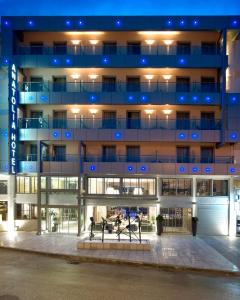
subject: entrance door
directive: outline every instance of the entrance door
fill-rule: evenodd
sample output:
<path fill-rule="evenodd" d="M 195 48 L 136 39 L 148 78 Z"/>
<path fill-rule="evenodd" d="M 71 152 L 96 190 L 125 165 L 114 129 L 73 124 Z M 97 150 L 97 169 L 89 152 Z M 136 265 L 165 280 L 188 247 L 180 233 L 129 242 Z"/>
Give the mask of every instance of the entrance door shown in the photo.
<path fill-rule="evenodd" d="M 164 220 L 163 227 L 164 225 L 163 232 L 168 233 L 191 233 L 191 225 L 192 209 L 190 208 L 161 208 L 160 210 L 162 217 L 163 215 Z"/>

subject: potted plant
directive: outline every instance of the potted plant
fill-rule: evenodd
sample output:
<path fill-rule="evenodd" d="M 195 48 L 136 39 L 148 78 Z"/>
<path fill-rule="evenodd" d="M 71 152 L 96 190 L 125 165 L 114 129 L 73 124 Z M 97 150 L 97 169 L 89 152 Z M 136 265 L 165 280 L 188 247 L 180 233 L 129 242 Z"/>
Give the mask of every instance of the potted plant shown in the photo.
<path fill-rule="evenodd" d="M 157 235 L 161 236 L 160 235 L 162 234 L 163 230 L 163 223 L 164 219 L 162 215 L 158 215 L 156 218 L 157 230 Z"/>
<path fill-rule="evenodd" d="M 53 223 L 52 232 L 57 232 L 58 230 L 59 221 L 57 216 L 54 216 L 53 219 Z"/>
<path fill-rule="evenodd" d="M 196 217 L 192 217 L 192 235 L 195 236 L 196 236 L 197 230 L 197 226 L 198 218 Z"/>

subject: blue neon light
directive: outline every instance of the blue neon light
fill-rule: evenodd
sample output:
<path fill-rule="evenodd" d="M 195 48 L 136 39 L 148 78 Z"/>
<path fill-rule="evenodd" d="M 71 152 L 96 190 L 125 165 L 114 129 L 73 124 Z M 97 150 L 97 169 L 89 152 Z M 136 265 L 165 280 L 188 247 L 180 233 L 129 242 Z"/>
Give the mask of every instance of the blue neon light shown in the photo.
<path fill-rule="evenodd" d="M 114 139 L 120 140 L 122 137 L 122 133 L 120 132 L 115 132 L 114 137 L 116 138 Z"/>
<path fill-rule="evenodd" d="M 147 62 L 146 58 L 141 58 L 141 64 L 146 64 Z"/>
<path fill-rule="evenodd" d="M 232 96 L 231 99 L 231 103 L 236 103 L 237 102 L 237 98 L 234 96 Z"/>
<path fill-rule="evenodd" d="M 71 59 L 70 58 L 66 58 L 65 62 L 67 63 L 65 64 L 71 64 Z"/>
<path fill-rule="evenodd" d="M 199 171 L 198 167 L 193 167 L 192 170 L 193 173 L 197 173 Z"/>
<path fill-rule="evenodd" d="M 54 138 L 58 138 L 59 136 L 59 132 L 58 131 L 54 131 L 52 134 L 52 135 Z"/>
<path fill-rule="evenodd" d="M 128 171 L 131 172 L 133 171 L 133 167 L 132 166 L 128 166 Z"/>
<path fill-rule="evenodd" d="M 212 171 L 210 167 L 206 167 L 205 170 L 206 173 L 211 173 L 211 171 Z"/>
<path fill-rule="evenodd" d="M 180 26 L 184 26 L 185 25 L 185 21 L 184 20 L 180 20 Z"/>
<path fill-rule="evenodd" d="M 147 96 L 143 95 L 141 97 L 141 102 L 143 102 L 143 103 L 148 101 Z"/>
<path fill-rule="evenodd" d="M 185 59 L 184 58 L 180 58 L 178 61 L 178 63 L 182 65 L 185 64 Z"/>
<path fill-rule="evenodd" d="M 96 166 L 95 165 L 91 165 L 89 168 L 90 171 L 95 171 L 96 170 Z"/>
<path fill-rule="evenodd" d="M 235 140 L 236 140 L 238 136 L 237 133 L 233 132 L 231 133 L 230 134 L 230 139 Z"/>
<path fill-rule="evenodd" d="M 179 133 L 178 136 L 179 139 L 184 140 L 186 137 L 185 133 Z"/>
<path fill-rule="evenodd" d="M 205 99 L 207 103 L 211 103 L 211 97 L 210 96 L 206 96 Z"/>
<path fill-rule="evenodd" d="M 167 22 L 168 27 L 169 26 L 172 26 L 172 20 L 169 19 Z"/>
<path fill-rule="evenodd" d="M 197 101 L 198 103 L 198 97 L 197 96 L 193 96 L 192 99 L 192 101 L 196 103 Z"/>
<path fill-rule="evenodd" d="M 66 20 L 65 23 L 66 26 L 71 26 L 71 21 L 70 20 Z"/>
<path fill-rule="evenodd" d="M 66 131 L 68 132 L 64 132 L 66 133 L 64 134 L 67 139 L 68 137 L 68 139 L 72 137 L 72 133 L 70 131 Z"/>
<path fill-rule="evenodd" d="M 9 63 L 9 59 L 8 58 L 4 58 L 3 60 L 3 64 L 6 65 L 10 64 Z"/>
<path fill-rule="evenodd" d="M 30 26 L 30 27 L 34 26 L 34 22 L 31 20 L 28 21 L 28 26 Z"/>
<path fill-rule="evenodd" d="M 131 95 L 128 96 L 128 101 L 130 102 L 134 101 L 134 97 Z"/>
<path fill-rule="evenodd" d="M 122 24 L 121 20 L 116 20 L 115 25 L 118 27 L 120 27 Z"/>
<path fill-rule="evenodd" d="M 91 95 L 90 97 L 90 101 L 93 102 L 95 102 L 96 98 L 96 96 L 95 95 Z"/>
<path fill-rule="evenodd" d="M 179 96 L 178 100 L 181 104 L 182 103 L 185 101 L 185 96 Z"/>
<path fill-rule="evenodd" d="M 83 20 L 79 20 L 78 23 L 79 26 L 83 26 L 84 25 L 84 21 Z"/>
<path fill-rule="evenodd" d="M 103 63 L 106 64 L 110 63 L 109 62 L 109 59 L 106 57 L 103 58 Z"/>
<path fill-rule="evenodd" d="M 54 59 L 52 60 L 53 64 L 58 64 L 59 62 L 60 61 L 56 58 L 52 58 Z"/>
<path fill-rule="evenodd" d="M 11 23 L 7 20 L 4 21 L 4 26 L 8 27 L 10 24 Z"/>
<path fill-rule="evenodd" d="M 198 26 L 199 25 L 199 21 L 197 20 L 193 20 L 193 26 Z"/>
<path fill-rule="evenodd" d="M 4 138 L 7 138 L 8 136 L 8 132 L 6 130 L 3 135 L 4 135 Z"/>
<path fill-rule="evenodd" d="M 199 134 L 197 133 L 192 133 L 191 136 L 192 139 L 195 140 L 199 139 Z"/>
<path fill-rule="evenodd" d="M 179 172 L 182 173 L 186 172 L 185 171 L 185 167 L 184 166 L 180 166 L 179 168 Z"/>
<path fill-rule="evenodd" d="M 238 25 L 238 21 L 237 20 L 233 20 L 232 23 L 233 28 L 234 27 Z"/>
<path fill-rule="evenodd" d="M 43 95 L 42 96 L 41 94 L 40 99 L 42 102 L 46 102 L 47 100 L 47 96 Z"/>
<path fill-rule="evenodd" d="M 145 166 L 141 166 L 140 169 L 142 171 L 146 171 L 146 167 Z"/>
<path fill-rule="evenodd" d="M 229 169 L 230 173 L 236 173 L 236 168 L 232 167 Z"/>

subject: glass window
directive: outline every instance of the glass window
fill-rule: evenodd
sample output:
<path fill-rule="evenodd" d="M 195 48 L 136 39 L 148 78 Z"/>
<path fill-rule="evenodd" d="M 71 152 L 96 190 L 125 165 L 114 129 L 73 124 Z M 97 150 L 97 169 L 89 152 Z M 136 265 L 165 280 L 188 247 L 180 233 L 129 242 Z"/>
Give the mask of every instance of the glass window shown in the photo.
<path fill-rule="evenodd" d="M 197 184 L 196 195 L 199 196 L 210 196 L 212 195 L 211 188 L 211 182 L 210 178 L 209 180 L 203 179 L 205 180 L 197 180 Z"/>
<path fill-rule="evenodd" d="M 51 177 L 51 189 L 58 189 L 62 190 L 69 189 L 78 189 L 78 177 Z"/>
<path fill-rule="evenodd" d="M 191 189 L 191 180 L 189 179 L 178 179 L 177 182 L 177 195 L 187 196 L 191 196 L 192 192 L 191 194 L 192 187 Z"/>
<path fill-rule="evenodd" d="M 58 189 L 58 177 L 51 177 L 51 189 Z"/>
<path fill-rule="evenodd" d="M 0 201 L 0 221 L 7 221 L 7 214 L 8 202 L 4 201 Z"/>
<path fill-rule="evenodd" d="M 172 178 L 174 179 L 163 179 L 162 182 L 162 195 L 167 196 L 191 196 L 192 192 L 192 183 L 191 179 L 176 179 Z"/>
<path fill-rule="evenodd" d="M 8 184 L 7 180 L 0 180 L 0 194 L 7 194 L 8 193 L 7 188 L 8 188 Z"/>
<path fill-rule="evenodd" d="M 23 194 L 25 193 L 27 194 L 32 193 L 36 193 L 37 191 L 37 176 L 31 177 L 18 176 L 17 179 L 17 183 L 16 192 L 19 193 Z"/>
<path fill-rule="evenodd" d="M 143 195 L 143 191 L 141 187 L 139 187 L 139 185 L 138 178 L 123 178 L 123 190 L 122 188 L 123 194 L 136 195 Z"/>
<path fill-rule="evenodd" d="M 36 219 L 37 217 L 37 206 L 32 204 L 16 204 L 16 218 L 19 219 L 28 220 L 32 219 Z"/>
<path fill-rule="evenodd" d="M 31 177 L 31 192 L 33 193 L 37 193 L 37 177 Z"/>
<path fill-rule="evenodd" d="M 213 196 L 227 196 L 228 194 L 228 180 L 213 180 Z"/>
<path fill-rule="evenodd" d="M 88 178 L 88 193 L 91 194 L 103 194 L 103 180 L 105 179 L 101 178 Z"/>
<path fill-rule="evenodd" d="M 176 180 L 174 179 L 163 179 L 162 182 L 162 195 L 168 196 L 170 195 L 174 195 L 175 197 L 176 193 Z"/>
<path fill-rule="evenodd" d="M 70 189 L 78 189 L 78 177 L 67 177 L 67 187 L 65 188 Z"/>
<path fill-rule="evenodd" d="M 140 178 L 139 180 L 140 184 L 141 185 L 139 185 L 142 190 L 144 195 L 155 195 L 155 179 L 151 178 L 147 179 L 148 178 Z"/>
<path fill-rule="evenodd" d="M 41 189 L 46 189 L 46 177 L 41 177 Z"/>
<path fill-rule="evenodd" d="M 105 178 L 105 188 L 104 190 L 105 194 L 119 194 L 120 192 L 120 178 Z"/>

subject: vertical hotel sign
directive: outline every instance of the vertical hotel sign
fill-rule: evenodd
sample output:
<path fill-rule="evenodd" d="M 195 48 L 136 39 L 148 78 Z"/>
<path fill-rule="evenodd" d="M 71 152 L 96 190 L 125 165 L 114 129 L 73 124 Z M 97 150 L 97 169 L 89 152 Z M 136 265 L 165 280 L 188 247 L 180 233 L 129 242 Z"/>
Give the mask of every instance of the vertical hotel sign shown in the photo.
<path fill-rule="evenodd" d="M 13 63 L 9 65 L 9 174 L 11 174 L 15 175 L 17 172 L 17 153 L 18 141 L 17 136 L 18 138 L 17 119 L 18 94 L 17 89 L 17 72 L 16 65 Z"/>

